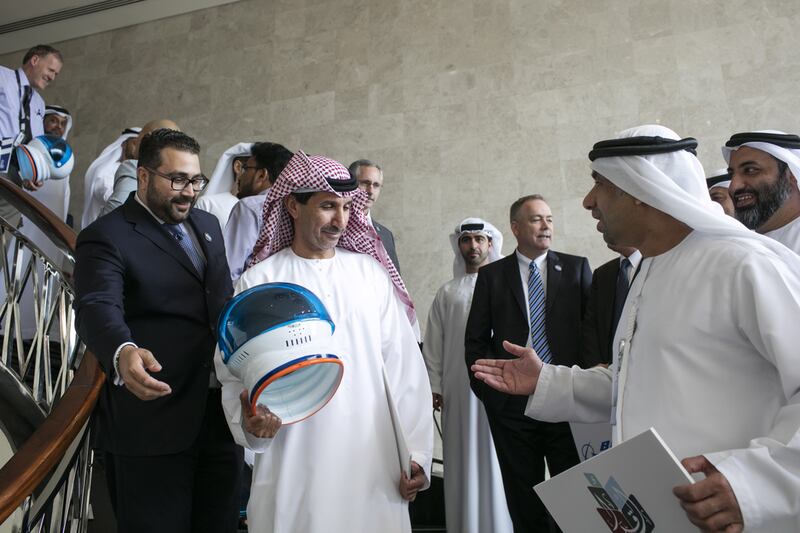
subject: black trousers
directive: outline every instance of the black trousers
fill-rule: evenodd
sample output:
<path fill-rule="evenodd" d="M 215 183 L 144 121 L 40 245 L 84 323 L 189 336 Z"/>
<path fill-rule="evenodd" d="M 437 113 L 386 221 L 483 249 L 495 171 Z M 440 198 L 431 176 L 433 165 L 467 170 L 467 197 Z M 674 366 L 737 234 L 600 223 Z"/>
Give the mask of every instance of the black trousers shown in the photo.
<path fill-rule="evenodd" d="M 551 423 L 536 421 L 523 415 L 528 397 L 513 397 L 508 400 L 503 409 L 497 410 L 487 407 L 486 411 L 501 470 L 506 498 L 515 533 L 533 533 L 559 531 L 543 504 L 532 488 L 544 479 L 544 459 L 546 458 L 550 474 L 554 476 L 577 464 L 579 459 L 568 423 Z"/>
<path fill-rule="evenodd" d="M 189 449 L 175 454 L 151 456 L 129 456 L 106 453 L 107 480 L 116 516 L 119 533 L 191 533 L 199 532 L 218 533 L 236 533 L 238 524 L 243 456 L 242 448 L 234 443 L 222 410 L 220 390 L 209 390 L 203 425 L 197 439 Z"/>

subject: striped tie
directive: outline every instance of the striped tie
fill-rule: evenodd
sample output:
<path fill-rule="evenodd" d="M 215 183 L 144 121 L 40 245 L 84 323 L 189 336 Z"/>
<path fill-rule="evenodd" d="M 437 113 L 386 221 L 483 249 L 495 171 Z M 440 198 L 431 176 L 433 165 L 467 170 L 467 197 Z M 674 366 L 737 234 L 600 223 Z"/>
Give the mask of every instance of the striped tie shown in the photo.
<path fill-rule="evenodd" d="M 532 260 L 529 267 L 528 290 L 531 344 L 539 357 L 544 363 L 550 363 L 552 360 L 552 354 L 548 344 L 546 332 L 545 307 L 545 296 L 541 276 L 537 267 Z"/>
<path fill-rule="evenodd" d="M 190 236 L 186 234 L 179 224 L 164 224 L 164 226 L 167 230 L 176 240 L 181 248 L 187 255 L 200 276 L 202 278 L 204 274 L 206 264 L 204 259 L 200 254 L 194 245 Z"/>

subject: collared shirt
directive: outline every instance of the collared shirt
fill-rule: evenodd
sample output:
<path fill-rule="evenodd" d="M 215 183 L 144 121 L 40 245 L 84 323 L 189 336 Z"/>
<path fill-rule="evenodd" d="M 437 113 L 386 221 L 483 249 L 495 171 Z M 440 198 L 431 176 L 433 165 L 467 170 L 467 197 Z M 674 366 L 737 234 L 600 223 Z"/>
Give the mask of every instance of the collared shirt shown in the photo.
<path fill-rule="evenodd" d="M 547 252 L 543 253 L 533 260 L 524 255 L 517 249 L 515 253 L 518 261 L 524 298 L 526 313 L 527 323 L 530 324 L 530 312 L 527 303 L 529 301 L 528 286 L 530 264 L 532 260 L 539 270 L 545 297 L 547 294 L 547 270 L 546 266 Z M 527 336 L 526 348 L 531 346 L 531 340 L 530 335 Z"/>
<path fill-rule="evenodd" d="M 200 256 L 206 261 L 206 258 L 198 238 L 191 226 L 187 224 L 181 223 L 177 224 L 184 234 L 188 235 L 191 239 L 195 248 Z M 152 212 L 148 206 L 142 201 L 136 192 L 134 195 L 135 200 L 157 221 L 159 225 L 163 225 L 167 223 L 162 220 Z"/>
<path fill-rule="evenodd" d="M 642 258 L 641 252 L 638 249 L 629 256 L 627 258 L 631 265 L 631 267 L 628 272 L 628 284 L 630 285 L 632 282 L 635 274 L 641 262 Z M 621 265 L 622 260 L 626 258 L 622 255 L 620 255 L 619 260 Z"/>
<path fill-rule="evenodd" d="M 224 232 L 226 251 L 232 281 L 234 285 L 244 271 L 259 235 L 263 224 L 263 205 L 269 188 L 257 195 L 246 197 L 238 201 L 231 211 Z"/>
<path fill-rule="evenodd" d="M 20 131 L 20 111 L 23 87 L 30 85 L 27 77 L 21 67 L 15 70 L 19 75 L 19 84 L 14 70 L 0 66 L 0 138 L 14 138 Z M 33 89 L 30 104 L 30 113 L 31 133 L 33 137 L 44 134 L 43 123 L 45 104 L 43 99 L 35 89 Z"/>

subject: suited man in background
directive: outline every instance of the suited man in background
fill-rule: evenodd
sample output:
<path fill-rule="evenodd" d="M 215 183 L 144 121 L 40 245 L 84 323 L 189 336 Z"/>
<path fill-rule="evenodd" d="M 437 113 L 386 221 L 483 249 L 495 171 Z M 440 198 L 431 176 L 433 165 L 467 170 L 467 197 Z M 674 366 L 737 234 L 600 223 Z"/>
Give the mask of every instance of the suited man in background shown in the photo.
<path fill-rule="evenodd" d="M 89 225 L 78 236 L 75 269 L 77 330 L 89 349 L 96 355 L 107 377 L 96 409 L 97 447 L 106 452 L 107 478 L 120 532 L 234 532 L 237 524 L 242 449 L 235 445 L 222 412 L 219 385 L 212 371 L 218 316 L 232 289 L 221 232 L 215 216 L 192 208 L 198 194 L 209 181 L 200 173 L 198 142 L 184 133 L 160 128 L 141 139 L 137 172 L 138 188 L 123 205 Z"/>
<path fill-rule="evenodd" d="M 553 214 L 541 195 L 529 195 L 516 200 L 510 208 L 511 229 L 518 243 L 515 253 L 479 269 L 466 329 L 465 344 L 467 369 L 480 357 L 513 358 L 501 345 L 505 341 L 544 349 L 552 362 L 568 366 L 579 363 L 581 321 L 585 311 L 591 280 L 591 272 L 587 258 L 550 251 L 553 234 Z M 537 422 L 523 415 L 528 397 L 499 393 L 476 379 L 469 370 L 472 390 L 484 404 L 500 464 L 508 506 L 516 532 L 557 530 L 532 487 L 543 480 L 545 457 L 552 476 L 577 464 L 579 459 L 568 423 Z"/>
<path fill-rule="evenodd" d="M 582 327 L 582 367 L 587 368 L 600 364 L 610 365 L 613 358 L 613 340 L 630 285 L 642 258 L 641 254 L 636 248 L 610 245 L 608 247 L 621 255 L 597 268 L 593 273 L 589 299 Z"/>
<path fill-rule="evenodd" d="M 357 182 L 359 187 L 367 192 L 368 196 L 365 213 L 369 222 L 374 227 L 394 265 L 400 274 L 400 267 L 398 258 L 396 253 L 394 237 L 391 231 L 386 227 L 380 224 L 372 218 L 370 211 L 380 194 L 383 183 L 383 173 L 381 167 L 376 163 L 366 159 L 361 159 L 351 163 L 348 169 L 350 174 Z"/>

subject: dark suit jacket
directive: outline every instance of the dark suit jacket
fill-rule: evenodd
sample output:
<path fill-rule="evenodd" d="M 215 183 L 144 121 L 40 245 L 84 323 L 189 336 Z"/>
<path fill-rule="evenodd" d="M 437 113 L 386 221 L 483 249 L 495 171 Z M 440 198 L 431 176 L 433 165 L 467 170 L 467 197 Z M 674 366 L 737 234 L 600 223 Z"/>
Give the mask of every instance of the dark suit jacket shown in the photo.
<path fill-rule="evenodd" d="M 174 453 L 187 449 L 198 435 L 203 419 L 216 340 L 216 323 L 222 307 L 233 292 L 219 223 L 213 215 L 193 209 L 186 222 L 194 231 L 206 257 L 207 267 L 202 280 L 181 247 L 131 195 L 124 205 L 86 227 L 78 237 L 75 273 L 77 328 L 82 339 L 98 359 L 108 378 L 97 406 L 97 443 L 100 448 L 120 455 L 154 455 Z M 129 341 L 151 351 L 163 367 L 154 377 L 171 385 L 172 394 L 152 401 L 141 401 L 124 387 L 113 385 L 113 355 L 121 344 Z"/>
<path fill-rule="evenodd" d="M 593 274 L 587 309 L 582 328 L 582 364 L 587 368 L 602 363 L 610 364 L 612 360 L 611 344 L 616 329 L 612 323 L 615 303 L 616 289 L 616 281 L 619 270 L 620 259 L 618 257 L 597 268 Z"/>
<path fill-rule="evenodd" d="M 468 369 L 476 359 L 485 357 L 507 359 L 514 357 L 503 349 L 502 340 L 525 346 L 530 332 L 527 316 L 527 308 L 516 253 L 506 257 L 483 267 L 479 270 L 466 329 L 465 343 L 466 361 Z M 591 272 L 587 258 L 550 251 L 547 254 L 546 326 L 548 341 L 555 364 L 572 365 L 580 362 L 580 335 L 581 321 L 585 311 L 591 280 Z M 509 396 L 494 390 L 474 378 L 473 373 L 469 371 L 472 389 L 488 408 L 501 409 Z"/>
<path fill-rule="evenodd" d="M 373 219 L 373 226 L 384 245 L 388 254 L 400 274 L 400 264 L 396 253 L 394 237 L 390 230 Z"/>

